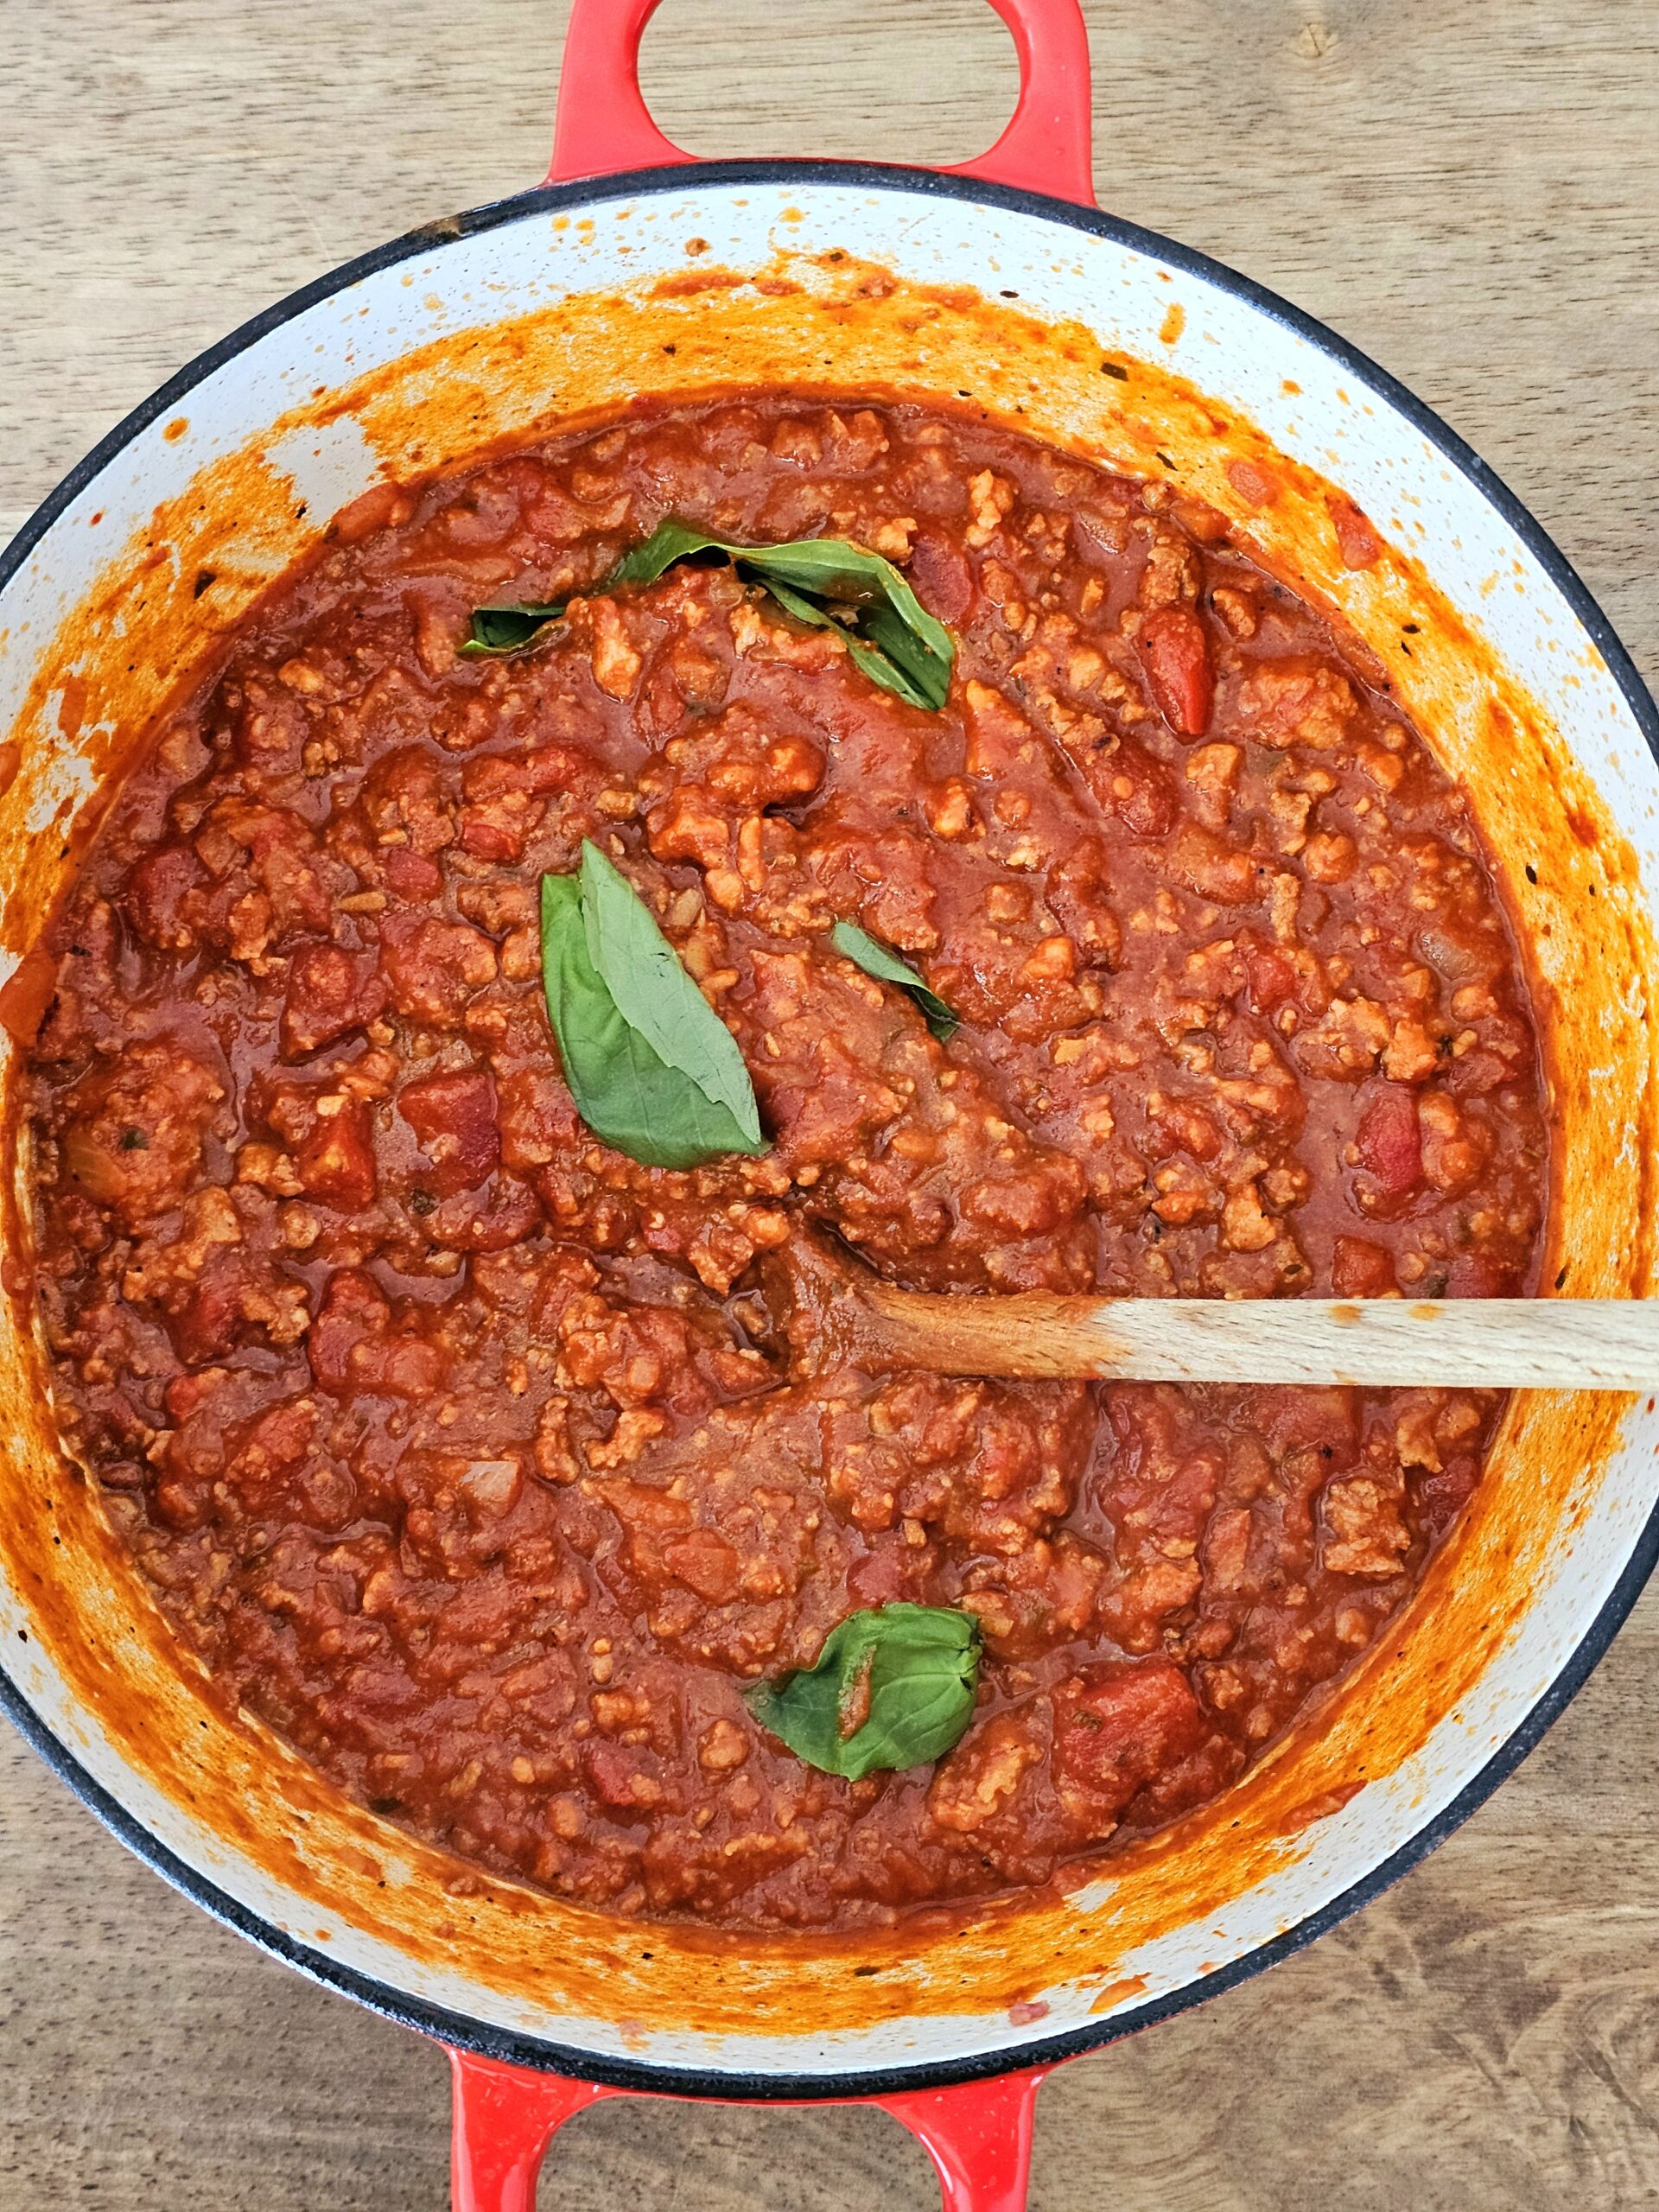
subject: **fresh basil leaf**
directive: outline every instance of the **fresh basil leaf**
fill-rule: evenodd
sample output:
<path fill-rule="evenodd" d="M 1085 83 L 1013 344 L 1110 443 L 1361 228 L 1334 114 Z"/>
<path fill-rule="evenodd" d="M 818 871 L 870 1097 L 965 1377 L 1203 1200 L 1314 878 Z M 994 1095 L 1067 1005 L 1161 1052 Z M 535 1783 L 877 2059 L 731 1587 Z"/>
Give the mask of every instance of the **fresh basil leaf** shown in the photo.
<path fill-rule="evenodd" d="M 848 654 L 869 681 L 925 711 L 936 711 L 944 704 L 944 692 L 943 686 L 918 683 L 883 652 L 861 641 L 855 632 L 848 634 Z"/>
<path fill-rule="evenodd" d="M 774 578 L 766 586 L 768 592 L 787 613 L 804 624 L 818 627 L 842 627 L 826 609 Z"/>
<path fill-rule="evenodd" d="M 461 655 L 473 656 L 514 653 L 532 645 L 564 615 L 564 604 L 524 603 L 478 607 L 473 613 L 471 635 L 456 649 Z"/>
<path fill-rule="evenodd" d="M 852 626 L 837 620 L 826 610 L 773 577 L 768 580 L 765 588 L 789 614 L 810 626 L 836 628 L 844 636 L 849 657 L 869 680 L 923 709 L 931 711 L 942 705 L 948 682 L 948 665 L 938 686 L 912 677 L 894 657 L 863 641 L 860 633 L 874 625 L 879 615 L 886 614 L 894 629 L 903 632 L 903 626 L 887 609 L 861 609 Z"/>
<path fill-rule="evenodd" d="M 541 879 L 541 931 L 544 991 L 566 1082 L 584 1122 L 607 1143 L 646 1166 L 684 1170 L 733 1153 L 757 1154 L 766 1149 L 753 1088 L 734 1039 L 699 993 L 639 896 L 594 845 L 585 842 L 580 874 Z"/>
<path fill-rule="evenodd" d="M 932 1035 L 940 1042 L 948 1042 L 960 1027 L 960 1020 L 912 967 L 856 925 L 837 921 L 830 934 L 832 946 L 876 980 L 893 983 L 908 993 L 918 1005 Z"/>
<path fill-rule="evenodd" d="M 746 1139 L 745 1150 L 764 1150 L 758 1107 L 747 1067 L 730 1032 L 710 1007 L 638 893 L 597 846 L 584 839 L 579 879 L 588 955 L 621 1014 L 668 1065 L 685 1074 L 709 1100 L 726 1109 Z"/>
<path fill-rule="evenodd" d="M 740 546 L 669 518 L 620 562 L 594 593 L 654 582 L 676 562 L 703 553 L 722 554 L 747 580 L 764 585 L 792 617 L 815 626 L 836 626 L 847 637 L 849 656 L 869 680 L 923 710 L 938 712 L 945 701 L 956 652 L 950 632 L 923 607 L 911 587 L 889 561 L 844 540 L 808 539 L 767 546 Z M 535 645 L 565 612 L 563 606 L 525 604 L 478 608 L 461 653 L 474 654 L 517 652 Z"/>
<path fill-rule="evenodd" d="M 738 566 L 781 597 L 779 584 L 796 594 L 854 607 L 852 658 L 871 679 L 927 710 L 936 711 L 944 704 L 956 650 L 949 632 L 921 606 L 910 585 L 892 564 L 880 556 L 839 539 L 810 539 L 764 548 L 730 549 Z"/>
<path fill-rule="evenodd" d="M 664 519 L 648 538 L 624 556 L 612 573 L 611 584 L 645 585 L 657 581 L 672 563 L 703 551 L 715 551 L 731 557 L 735 550 L 726 542 L 671 518 Z"/>
<path fill-rule="evenodd" d="M 979 1623 L 971 1613 L 898 1603 L 849 1614 L 830 1633 L 814 1665 L 745 1691 L 746 1700 L 754 1718 L 808 1764 L 855 1781 L 876 1770 L 903 1770 L 939 1759 L 963 1734 L 974 1711 L 980 1645 Z"/>
<path fill-rule="evenodd" d="M 856 627 L 899 672 L 915 696 L 913 702 L 934 710 L 944 705 L 950 674 L 951 655 L 948 651 L 943 659 L 931 641 L 892 607 L 873 604 L 861 611 Z"/>

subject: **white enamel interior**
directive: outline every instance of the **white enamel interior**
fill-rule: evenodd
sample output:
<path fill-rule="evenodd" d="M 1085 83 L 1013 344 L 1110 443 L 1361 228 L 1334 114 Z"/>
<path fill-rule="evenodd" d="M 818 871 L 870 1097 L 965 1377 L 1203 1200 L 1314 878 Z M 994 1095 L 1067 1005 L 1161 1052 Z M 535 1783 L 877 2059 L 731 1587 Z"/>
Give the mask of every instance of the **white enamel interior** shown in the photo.
<path fill-rule="evenodd" d="M 683 266 L 687 233 L 708 239 L 711 261 L 759 268 L 782 245 L 799 253 L 842 246 L 918 281 L 1017 291 L 1026 309 L 1090 325 L 1108 349 L 1160 360 L 1255 421 L 1281 448 L 1340 484 L 1394 543 L 1418 551 L 1438 584 L 1550 713 L 1638 855 L 1646 883 L 1659 881 L 1656 766 L 1630 706 L 1552 576 L 1480 491 L 1389 401 L 1296 329 L 1205 276 L 1140 249 L 1021 212 L 888 184 L 708 180 L 690 172 L 643 198 L 599 194 L 562 230 L 543 207 L 364 276 L 259 337 L 177 399 L 188 431 L 168 442 L 160 416 L 118 450 L 55 519 L 0 595 L 0 728 L 10 727 L 41 648 L 117 548 L 210 459 L 239 450 L 322 385 L 337 386 L 442 334 Z M 1103 2023 L 1086 1986 L 1056 1987 L 1039 2021 L 952 2012 L 832 2036 L 652 2036 L 491 1994 L 465 1966 L 414 1962 L 393 1946 L 296 1897 L 131 1770 L 33 1644 L 17 1640 L 26 1609 L 9 1586 L 0 1590 L 4 1669 L 44 1725 L 131 1818 L 240 1907 L 296 1940 L 321 1968 L 350 1967 L 418 2002 L 613 2061 L 677 2068 L 844 2074 L 980 2056 Z M 1469 1698 L 1412 1759 L 1309 1833 L 1302 1849 L 1217 1917 L 1173 1933 L 1121 1967 L 1145 1982 L 1120 2008 L 1128 2014 L 1237 1961 L 1323 1909 L 1399 1851 L 1456 1797 L 1526 1719 L 1598 1618 L 1656 1506 L 1659 1418 L 1643 1411 L 1538 1586 L 1519 1631 Z M 374 454 L 349 423 L 273 449 L 321 522 L 373 479 Z M 86 788 L 86 765 L 67 745 L 35 804 L 43 827 L 59 797 Z M 1110 1918 L 1115 1883 L 1104 1878 L 1077 1898 L 1076 1910 Z M 1172 302 L 1185 309 L 1179 340 L 1160 344 Z"/>

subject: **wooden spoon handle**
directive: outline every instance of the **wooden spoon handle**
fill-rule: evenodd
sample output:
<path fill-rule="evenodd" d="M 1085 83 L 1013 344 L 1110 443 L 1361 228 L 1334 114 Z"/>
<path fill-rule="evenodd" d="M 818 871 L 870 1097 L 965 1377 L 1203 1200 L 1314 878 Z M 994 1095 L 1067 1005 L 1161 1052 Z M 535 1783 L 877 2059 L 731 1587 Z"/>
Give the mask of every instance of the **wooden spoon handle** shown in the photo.
<path fill-rule="evenodd" d="M 879 1285 L 863 1292 L 869 1332 L 896 1363 L 962 1376 L 1085 1377 L 1195 1382 L 1643 1390 L 1659 1387 L 1659 1300 L 1473 1300 L 1455 1301 L 1257 1300 L 1110 1300 L 1030 1294 L 985 1298 L 915 1294 Z"/>

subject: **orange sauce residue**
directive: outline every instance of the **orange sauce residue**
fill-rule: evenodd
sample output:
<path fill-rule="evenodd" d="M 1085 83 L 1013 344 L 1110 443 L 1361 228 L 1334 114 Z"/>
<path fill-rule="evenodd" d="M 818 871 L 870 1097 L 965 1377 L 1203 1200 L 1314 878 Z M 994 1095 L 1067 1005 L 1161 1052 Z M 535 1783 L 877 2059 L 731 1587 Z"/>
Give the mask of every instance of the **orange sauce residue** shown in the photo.
<path fill-rule="evenodd" d="M 1145 1975 L 1136 1974 L 1111 1980 L 1094 1994 L 1089 2008 L 1092 2014 L 1109 2012 L 1146 1993 L 1147 1984 Z"/>

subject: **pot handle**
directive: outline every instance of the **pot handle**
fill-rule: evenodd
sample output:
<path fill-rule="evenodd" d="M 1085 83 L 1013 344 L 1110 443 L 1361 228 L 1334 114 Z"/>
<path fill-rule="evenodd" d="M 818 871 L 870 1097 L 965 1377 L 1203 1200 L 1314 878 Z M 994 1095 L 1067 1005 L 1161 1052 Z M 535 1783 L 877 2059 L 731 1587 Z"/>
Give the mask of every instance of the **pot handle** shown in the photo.
<path fill-rule="evenodd" d="M 589 2082 L 518 2068 L 449 2049 L 452 2079 L 451 2212 L 535 2212 L 537 2175 L 552 2134 L 580 2111 L 618 2092 Z"/>
<path fill-rule="evenodd" d="M 535 2212 L 537 2175 L 551 2138 L 564 2123 L 595 2101 L 632 2093 L 577 2079 L 515 2067 L 452 2049 L 449 2052 L 453 2080 L 452 2212 Z M 942 2212 L 1026 2212 L 1035 2094 L 1048 2069 L 1039 2069 L 944 2089 L 823 2102 L 871 2103 L 898 2120 L 927 2150 L 941 2183 Z"/>
<path fill-rule="evenodd" d="M 1021 84 L 1014 114 L 1000 138 L 986 155 L 943 172 L 994 181 L 1092 207 L 1090 79 L 1087 33 L 1079 0 L 988 0 L 1014 35 Z M 670 142 L 652 119 L 639 84 L 639 53 L 643 33 L 663 0 L 571 0 L 559 88 L 549 185 L 638 168 L 693 163 L 696 159 Z"/>
<path fill-rule="evenodd" d="M 938 2090 L 904 2093 L 870 2101 L 899 2120 L 928 2152 L 941 2182 L 942 2212 L 1026 2212 L 1036 2094 L 1049 2069 L 1038 2069 Z"/>

